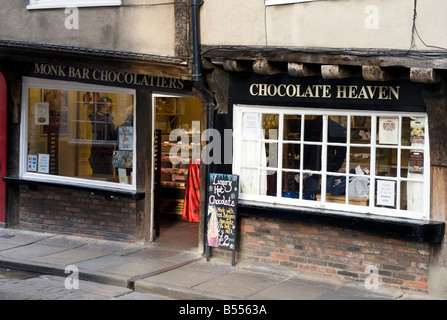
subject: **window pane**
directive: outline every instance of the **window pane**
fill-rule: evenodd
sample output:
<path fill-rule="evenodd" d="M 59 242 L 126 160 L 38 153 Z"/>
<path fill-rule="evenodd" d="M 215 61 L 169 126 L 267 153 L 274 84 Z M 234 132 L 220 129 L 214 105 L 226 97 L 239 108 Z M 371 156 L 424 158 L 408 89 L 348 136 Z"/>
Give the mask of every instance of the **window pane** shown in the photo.
<path fill-rule="evenodd" d="M 343 116 L 330 116 L 328 119 L 328 142 L 346 143 L 347 131 L 346 133 L 347 121 L 347 117 Z"/>
<path fill-rule="evenodd" d="M 418 144 L 423 146 L 425 139 L 425 122 L 423 118 L 416 118 L 402 117 L 402 145 L 407 146 Z"/>
<path fill-rule="evenodd" d="M 415 181 L 402 181 L 401 186 L 401 209 L 410 211 L 419 212 L 424 212 L 424 183 Z"/>
<path fill-rule="evenodd" d="M 326 199 L 327 202 L 339 203 L 343 204 L 345 203 L 346 185 L 346 177 L 334 176 L 329 175 L 328 177 L 327 175 L 326 192 L 327 192 Z"/>
<path fill-rule="evenodd" d="M 133 113 L 134 95 L 126 94 L 64 90 L 52 90 L 33 88 L 29 90 L 28 145 L 28 162 L 35 157 L 37 161 L 35 165 L 28 166 L 28 171 L 35 171 L 48 174 L 91 179 L 113 182 L 119 182 L 119 174 L 130 175 L 133 162 L 133 143 L 134 139 L 133 120 Z"/>
<path fill-rule="evenodd" d="M 291 198 L 299 198 L 299 172 L 298 174 L 293 172 L 283 172 L 282 175 L 282 197 Z"/>
<path fill-rule="evenodd" d="M 301 132 L 301 116 L 299 115 L 285 115 L 284 118 L 284 129 L 283 134 L 284 140 L 291 140 L 298 141 L 300 140 Z"/>
<path fill-rule="evenodd" d="M 283 145 L 283 168 L 290 169 L 300 169 L 300 154 L 301 146 L 298 144 L 290 144 L 286 143 L 284 144 Z"/>
<path fill-rule="evenodd" d="M 272 143 L 268 142 L 270 143 L 265 143 L 265 147 L 267 162 L 267 166 L 270 168 L 277 168 L 278 166 L 278 143 Z"/>
<path fill-rule="evenodd" d="M 350 159 L 350 172 L 354 174 L 353 170 L 355 170 L 359 166 L 364 173 L 365 174 L 369 175 L 370 167 L 370 148 L 362 147 L 353 147 L 351 148 Z"/>
<path fill-rule="evenodd" d="M 355 116 L 351 117 L 351 143 L 362 144 L 369 144 L 371 139 L 371 117 L 365 116 Z"/>
<path fill-rule="evenodd" d="M 312 115 L 306 115 L 305 118 L 305 123 L 304 140 L 307 141 L 318 142 L 322 142 L 322 132 L 323 128 L 322 123 L 322 116 Z"/>
<path fill-rule="evenodd" d="M 376 176 L 382 176 L 397 177 L 397 149 L 391 148 L 376 148 Z"/>
<path fill-rule="evenodd" d="M 279 115 L 277 114 L 263 114 L 262 119 L 262 124 L 264 131 L 265 135 L 265 139 L 269 139 L 276 140 L 278 139 L 279 119 Z"/>

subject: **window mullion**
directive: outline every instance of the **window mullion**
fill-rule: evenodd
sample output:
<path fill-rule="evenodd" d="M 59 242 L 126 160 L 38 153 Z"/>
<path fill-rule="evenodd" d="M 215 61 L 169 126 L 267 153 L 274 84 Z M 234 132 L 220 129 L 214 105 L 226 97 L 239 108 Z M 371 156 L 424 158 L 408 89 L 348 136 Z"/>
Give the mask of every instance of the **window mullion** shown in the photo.
<path fill-rule="evenodd" d="M 329 118 L 327 114 L 326 114 L 322 116 L 323 121 L 322 136 L 322 150 L 321 169 L 320 167 L 321 173 L 321 201 L 324 202 L 326 201 L 326 192 L 327 170 L 327 159 L 328 137 L 328 118 Z"/>

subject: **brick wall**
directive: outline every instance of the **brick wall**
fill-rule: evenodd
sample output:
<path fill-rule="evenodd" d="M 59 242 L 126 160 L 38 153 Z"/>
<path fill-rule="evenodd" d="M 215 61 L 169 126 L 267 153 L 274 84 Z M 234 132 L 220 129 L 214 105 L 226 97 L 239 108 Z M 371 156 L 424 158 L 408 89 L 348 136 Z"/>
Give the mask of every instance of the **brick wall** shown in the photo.
<path fill-rule="evenodd" d="M 96 197 L 89 192 L 51 187 L 41 187 L 33 188 L 29 190 L 20 190 L 20 227 L 27 230 L 68 234 L 93 237 L 101 239 L 128 241 L 135 241 L 136 229 L 136 204 L 135 200 L 124 198 Z"/>
<path fill-rule="evenodd" d="M 259 218 L 241 218 L 238 239 L 238 259 L 252 261 L 260 261 L 293 268 L 298 270 L 314 272 L 333 277 L 338 277 L 364 282 L 370 274 L 365 272 L 368 265 L 373 265 L 377 267 L 380 281 L 380 285 L 402 289 L 428 293 L 428 270 L 430 249 L 428 244 L 402 241 L 334 227 L 296 222 L 270 220 Z"/>

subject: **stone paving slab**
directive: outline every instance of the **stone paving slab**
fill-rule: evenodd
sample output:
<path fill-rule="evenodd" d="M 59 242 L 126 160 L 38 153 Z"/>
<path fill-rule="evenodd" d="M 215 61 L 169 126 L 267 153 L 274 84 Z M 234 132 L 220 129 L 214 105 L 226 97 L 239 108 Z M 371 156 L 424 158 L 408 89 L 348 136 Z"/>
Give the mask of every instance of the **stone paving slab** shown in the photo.
<path fill-rule="evenodd" d="M 251 296 L 260 291 L 265 289 L 282 280 L 281 278 L 273 276 L 260 274 L 255 274 L 247 272 L 234 272 L 205 282 L 193 288 L 206 292 L 211 292 L 226 296 L 234 297 L 242 299 Z"/>

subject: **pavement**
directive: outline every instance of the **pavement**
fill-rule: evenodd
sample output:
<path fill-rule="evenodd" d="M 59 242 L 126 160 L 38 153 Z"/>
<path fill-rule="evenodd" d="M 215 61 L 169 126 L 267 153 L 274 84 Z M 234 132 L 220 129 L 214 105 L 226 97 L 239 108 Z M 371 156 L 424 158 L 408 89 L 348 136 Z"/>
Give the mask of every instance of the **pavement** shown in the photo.
<path fill-rule="evenodd" d="M 408 292 L 381 286 L 376 289 L 367 289 L 363 283 L 352 282 L 260 263 L 237 261 L 235 266 L 231 266 L 231 257 L 216 256 L 207 261 L 202 253 L 195 247 L 178 240 L 175 244 L 172 239 L 146 244 L 127 243 L 66 235 L 11 229 L 0 229 L 0 267 L 63 277 L 73 276 L 72 271 L 78 271 L 79 279 L 92 283 L 105 284 L 131 289 L 135 292 L 163 295 L 177 300 L 354 300 L 424 300 L 437 298 L 422 294 Z"/>

